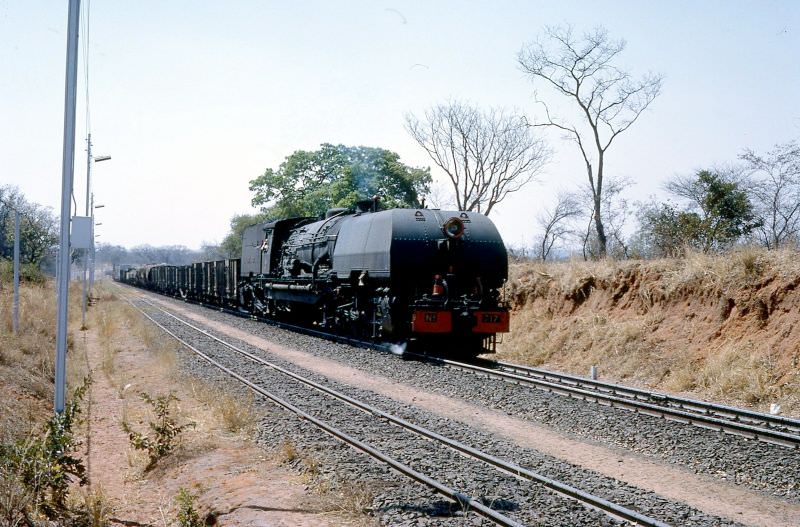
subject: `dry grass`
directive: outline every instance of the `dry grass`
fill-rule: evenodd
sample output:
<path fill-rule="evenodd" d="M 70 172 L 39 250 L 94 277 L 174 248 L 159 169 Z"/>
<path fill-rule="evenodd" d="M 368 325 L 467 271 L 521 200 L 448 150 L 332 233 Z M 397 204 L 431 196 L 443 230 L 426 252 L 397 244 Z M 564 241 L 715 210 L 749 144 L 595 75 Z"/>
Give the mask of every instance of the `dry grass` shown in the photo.
<path fill-rule="evenodd" d="M 276 458 L 279 462 L 284 463 L 291 463 L 299 458 L 299 453 L 295 444 L 288 438 L 284 438 L 283 442 L 281 443 L 276 452 Z"/>
<path fill-rule="evenodd" d="M 349 514 L 358 515 L 368 513 L 374 499 L 377 493 L 375 489 L 363 482 L 355 482 L 357 483 L 344 485 L 335 494 L 337 499 L 335 500 L 336 508 L 340 511 Z"/>
<path fill-rule="evenodd" d="M 33 496 L 24 486 L 17 475 L 8 473 L 0 469 L 0 522 L 3 526 L 12 527 L 23 526 L 27 525 L 25 513 L 33 504 Z"/>
<path fill-rule="evenodd" d="M 42 425 L 52 411 L 54 388 L 57 307 L 54 284 L 52 280 L 41 283 L 22 283 L 20 287 L 18 332 L 14 333 L 12 326 L 12 284 L 4 283 L 0 289 L 0 443 L 9 444 L 41 432 Z M 67 389 L 69 394 L 81 383 L 88 373 L 84 335 L 76 330 L 80 319 L 80 286 L 73 283 L 70 288 L 68 321 L 67 356 Z M 32 497 L 14 474 L 0 472 L 0 522 L 4 525 L 20 525 L 23 510 L 30 510 Z M 78 514 L 90 516 L 83 502 L 72 500 L 74 511 Z"/>
<path fill-rule="evenodd" d="M 308 454 L 303 457 L 301 461 L 303 466 L 303 473 L 309 478 L 316 478 L 320 476 L 321 470 L 321 463 L 319 459 L 315 456 Z"/>
<path fill-rule="evenodd" d="M 55 292 L 52 280 L 41 284 L 22 283 L 20 289 L 19 316 L 19 326 L 17 335 L 12 332 L 12 286 L 6 282 L 0 290 L 0 411 L 0 440 L 13 440 L 28 432 L 34 423 L 44 421 L 52 406 L 56 340 L 56 311 Z M 68 366 L 67 375 L 68 392 L 80 384 L 87 373 L 85 358 L 85 352 L 80 335 L 68 334 Z M 70 293 L 70 329 L 76 328 L 75 321 L 80 316 L 78 288 L 73 284 Z"/>
<path fill-rule="evenodd" d="M 785 387 L 780 385 L 775 363 L 767 358 L 756 355 L 750 346 L 740 346 L 732 345 L 724 348 L 717 353 L 712 354 L 704 364 L 686 364 L 674 370 L 666 380 L 665 386 L 678 391 L 699 390 L 721 398 L 738 398 L 751 405 L 766 404 L 783 399 L 789 395 Z"/>
<path fill-rule="evenodd" d="M 666 365 L 657 366 L 659 356 L 657 347 L 646 338 L 658 319 L 648 316 L 636 317 L 630 320 L 616 320 L 599 313 L 569 317 L 568 321 L 559 317 L 543 318 L 532 310 L 522 310 L 515 314 L 512 331 L 507 337 L 501 349 L 502 358 L 533 365 L 557 365 L 562 369 L 584 373 L 588 372 L 590 366 L 600 364 L 614 372 L 617 377 L 625 378 L 646 379 L 665 374 Z"/>
<path fill-rule="evenodd" d="M 251 432 L 255 429 L 258 417 L 253 405 L 253 396 L 251 392 L 248 398 L 244 400 L 242 398 L 233 396 L 228 394 L 224 394 L 218 398 L 216 408 L 222 422 L 226 430 L 235 433 L 247 433 Z"/>
<path fill-rule="evenodd" d="M 755 248 L 743 248 L 725 255 L 687 254 L 686 258 L 649 261 L 620 261 L 537 263 L 514 263 L 510 270 L 509 297 L 513 305 L 512 332 L 498 350 L 502 358 L 586 375 L 591 365 L 599 365 L 601 376 L 614 380 L 635 380 L 652 387 L 673 391 L 692 391 L 700 395 L 766 410 L 771 402 L 779 402 L 787 413 L 800 414 L 800 254 L 794 251 L 767 251 Z"/>
<path fill-rule="evenodd" d="M 201 402 L 207 407 L 219 426 L 228 432 L 245 435 L 249 435 L 255 430 L 259 417 L 254 405 L 254 397 L 251 391 L 244 395 L 232 392 L 229 388 L 213 383 L 207 382 L 192 378 L 186 380 L 190 388 L 193 398 Z"/>
<path fill-rule="evenodd" d="M 665 299 L 670 299 L 684 291 L 718 293 L 734 288 L 753 286 L 768 276 L 778 280 L 787 280 L 800 276 L 800 254 L 792 250 L 767 251 L 760 248 L 742 247 L 723 255 L 707 254 L 689 251 L 684 258 L 643 261 L 637 260 L 607 260 L 594 261 L 572 260 L 564 262 L 542 263 L 537 261 L 513 263 L 510 269 L 510 294 L 523 293 L 525 298 L 530 295 L 535 297 L 554 290 L 566 296 L 573 296 L 582 283 L 590 277 L 601 286 L 617 282 L 620 278 L 646 270 L 650 279 L 649 285 L 662 292 Z"/>
<path fill-rule="evenodd" d="M 100 486 L 95 486 L 91 489 L 81 492 L 81 500 L 80 507 L 86 514 L 89 526 L 94 527 L 104 527 L 109 525 L 109 520 L 113 513 L 113 509 L 108 498 Z"/>
<path fill-rule="evenodd" d="M 323 474 L 322 463 L 313 453 L 298 450 L 297 446 L 289 438 L 285 438 L 275 450 L 275 458 L 279 463 L 293 464 L 300 470 L 302 479 L 306 486 L 312 489 L 322 498 L 327 510 L 337 514 L 342 513 L 346 516 L 358 517 L 368 513 L 376 495 L 380 493 L 384 484 L 380 482 L 374 482 L 352 481 L 352 474 Z"/>

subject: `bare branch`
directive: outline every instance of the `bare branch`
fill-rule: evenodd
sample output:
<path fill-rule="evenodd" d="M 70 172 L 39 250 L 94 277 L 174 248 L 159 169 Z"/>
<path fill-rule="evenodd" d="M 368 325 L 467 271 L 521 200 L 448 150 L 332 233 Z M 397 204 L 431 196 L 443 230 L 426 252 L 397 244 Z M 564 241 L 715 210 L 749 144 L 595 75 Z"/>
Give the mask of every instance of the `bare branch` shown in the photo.
<path fill-rule="evenodd" d="M 768 249 L 780 248 L 792 242 L 797 242 L 800 234 L 800 147 L 795 141 L 781 145 L 777 145 L 765 155 L 760 155 L 749 149 L 738 157 L 745 162 L 749 174 L 748 191 L 761 222 L 758 228 L 758 239 Z"/>
<path fill-rule="evenodd" d="M 574 194 L 561 192 L 558 196 L 554 208 L 543 210 L 537 217 L 537 223 L 542 231 L 539 247 L 539 257 L 543 262 L 549 257 L 555 245 L 568 235 L 573 233 L 573 228 L 570 222 L 582 215 L 582 206 L 579 200 Z"/>
<path fill-rule="evenodd" d="M 436 106 L 425 112 L 424 123 L 412 114 L 406 115 L 406 127 L 411 136 L 424 148 L 434 162 L 448 175 L 456 197 L 456 204 L 460 210 L 476 210 L 488 215 L 508 194 L 515 192 L 534 179 L 549 159 L 550 153 L 543 140 L 534 136 L 530 126 L 525 118 L 513 112 L 502 109 L 491 109 L 484 111 L 465 103 L 450 102 Z"/>
<path fill-rule="evenodd" d="M 600 28 L 584 33 L 581 39 L 576 38 L 570 26 L 546 27 L 539 39 L 524 46 L 517 56 L 521 70 L 529 75 L 536 86 L 540 83 L 546 88 L 550 88 L 558 95 L 573 101 L 580 116 L 577 120 L 586 129 L 579 129 L 576 122 L 572 124 L 552 119 L 547 105 L 543 104 L 545 121 L 534 126 L 549 126 L 567 133 L 578 145 L 585 163 L 595 209 L 593 214 L 601 255 L 605 255 L 607 238 L 604 230 L 602 209 L 603 203 L 604 155 L 616 137 L 630 128 L 660 93 L 663 78 L 656 74 L 648 74 L 635 81 L 629 73 L 619 69 L 612 64 L 624 50 L 626 43 L 622 40 L 612 40 L 605 29 Z"/>

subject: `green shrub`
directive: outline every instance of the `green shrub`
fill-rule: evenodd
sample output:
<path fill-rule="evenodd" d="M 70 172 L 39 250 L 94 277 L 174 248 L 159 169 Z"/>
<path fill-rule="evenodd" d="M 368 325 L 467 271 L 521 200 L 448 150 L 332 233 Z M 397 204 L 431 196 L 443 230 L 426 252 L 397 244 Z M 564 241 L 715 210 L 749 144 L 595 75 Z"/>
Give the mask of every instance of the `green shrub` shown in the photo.
<path fill-rule="evenodd" d="M 13 443 L 0 445 L 0 477 L 4 494 L 0 498 L 0 513 L 8 524 L 15 524 L 14 517 L 24 516 L 26 524 L 31 524 L 31 516 L 42 514 L 50 520 L 62 519 L 70 514 L 66 502 L 70 483 L 75 480 L 82 486 L 88 482 L 85 466 L 75 454 L 80 443 L 74 436 L 73 427 L 79 420 L 80 406 L 91 382 L 91 376 L 87 376 L 81 386 L 76 389 L 71 400 L 62 413 L 54 415 L 48 422 L 43 432 Z"/>
<path fill-rule="evenodd" d="M 20 282 L 40 284 L 45 282 L 46 277 L 39 265 L 30 263 L 22 263 L 20 267 Z M 0 283 L 11 284 L 13 280 L 13 262 L 8 259 L 0 258 Z"/>
<path fill-rule="evenodd" d="M 135 449 L 147 451 L 149 459 L 145 471 L 152 469 L 159 460 L 171 452 L 177 445 L 178 436 L 187 428 L 194 426 L 194 422 L 178 426 L 177 422 L 171 415 L 170 407 L 172 402 L 180 400 L 172 393 L 154 398 L 143 392 L 139 395 L 143 400 L 152 406 L 156 420 L 149 423 L 151 434 L 147 435 L 131 430 L 127 423 L 123 423 L 123 429 L 128 433 L 130 442 Z"/>
<path fill-rule="evenodd" d="M 181 486 L 176 497 L 176 501 L 178 509 L 177 514 L 177 519 L 179 527 L 201 527 L 203 524 L 198 513 L 195 509 L 195 502 L 197 497 Z"/>

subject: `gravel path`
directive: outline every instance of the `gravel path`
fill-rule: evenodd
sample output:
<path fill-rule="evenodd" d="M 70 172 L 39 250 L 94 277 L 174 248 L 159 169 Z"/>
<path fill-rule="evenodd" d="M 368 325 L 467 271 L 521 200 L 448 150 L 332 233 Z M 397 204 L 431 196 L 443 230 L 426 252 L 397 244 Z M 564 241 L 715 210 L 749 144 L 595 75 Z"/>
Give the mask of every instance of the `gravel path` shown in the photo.
<path fill-rule="evenodd" d="M 602 525 L 612 523 L 605 515 L 588 510 L 572 501 L 558 497 L 532 483 L 505 475 L 395 427 L 389 427 L 360 412 L 301 386 L 283 375 L 237 359 L 230 363 L 245 375 L 256 377 L 267 389 L 274 390 L 315 415 L 335 422 L 336 426 L 365 440 L 405 462 L 463 492 L 478 497 L 527 524 L 570 525 Z M 240 342 L 233 341 L 236 345 L 314 380 L 399 416 L 502 458 L 513 460 L 531 469 L 675 525 L 728 525 L 733 523 L 700 513 L 682 504 L 672 503 L 654 494 L 489 436 L 456 422 L 452 422 L 372 393 L 331 382 L 319 375 L 307 372 Z M 328 444 L 333 440 L 303 424 L 298 428 L 296 419 L 268 419 L 263 423 L 261 437 L 274 444 L 276 437 L 292 437 L 303 449 L 312 451 L 324 460 L 323 466 L 352 473 L 374 486 L 378 480 L 391 486 L 374 498 L 372 507 L 383 523 L 395 525 L 414 525 L 431 521 L 438 525 L 454 519 L 430 515 L 453 514 L 453 507 L 420 486 L 387 474 L 385 469 L 345 447 Z M 341 348 L 324 341 L 291 334 L 284 337 L 289 339 L 302 338 L 302 349 L 314 353 L 327 353 L 330 348 Z M 206 362 L 187 358 L 187 365 L 195 376 L 219 378 Z M 178 328 L 176 322 L 167 320 L 170 327 L 209 348 L 208 338 L 192 336 L 193 331 Z M 394 362 L 407 366 L 430 368 L 426 365 L 402 362 L 394 358 Z M 210 345 L 222 356 L 231 355 L 219 345 Z M 222 314 L 227 323 L 246 322 Z M 458 518 L 457 525 L 463 525 L 464 518 Z M 275 328 L 262 328 L 275 334 Z M 476 525 L 484 520 L 475 517 Z M 234 339 L 219 335 L 230 342 Z M 408 504 L 398 508 L 397 503 Z M 204 310 L 205 317 L 212 313 Z"/>
<path fill-rule="evenodd" d="M 637 414 L 628 411 L 585 402 L 456 370 L 413 361 L 404 361 L 393 355 L 325 341 L 265 324 L 181 302 L 180 306 L 214 320 L 220 321 L 288 347 L 296 348 L 432 392 L 469 401 L 573 435 L 633 451 L 645 456 L 684 466 L 693 472 L 752 488 L 800 503 L 800 456 L 796 450 Z"/>

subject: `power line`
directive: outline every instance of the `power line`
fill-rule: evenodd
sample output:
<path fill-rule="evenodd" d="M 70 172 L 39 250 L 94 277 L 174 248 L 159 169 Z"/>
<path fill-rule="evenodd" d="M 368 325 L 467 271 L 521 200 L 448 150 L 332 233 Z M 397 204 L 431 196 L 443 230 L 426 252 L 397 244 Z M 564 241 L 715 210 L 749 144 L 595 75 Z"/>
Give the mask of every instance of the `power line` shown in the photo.
<path fill-rule="evenodd" d="M 85 125 L 87 135 L 91 132 L 90 94 L 89 78 L 90 54 L 90 22 L 91 0 L 86 0 L 84 4 L 85 10 L 83 18 L 83 39 L 82 44 L 84 71 L 85 97 Z"/>

